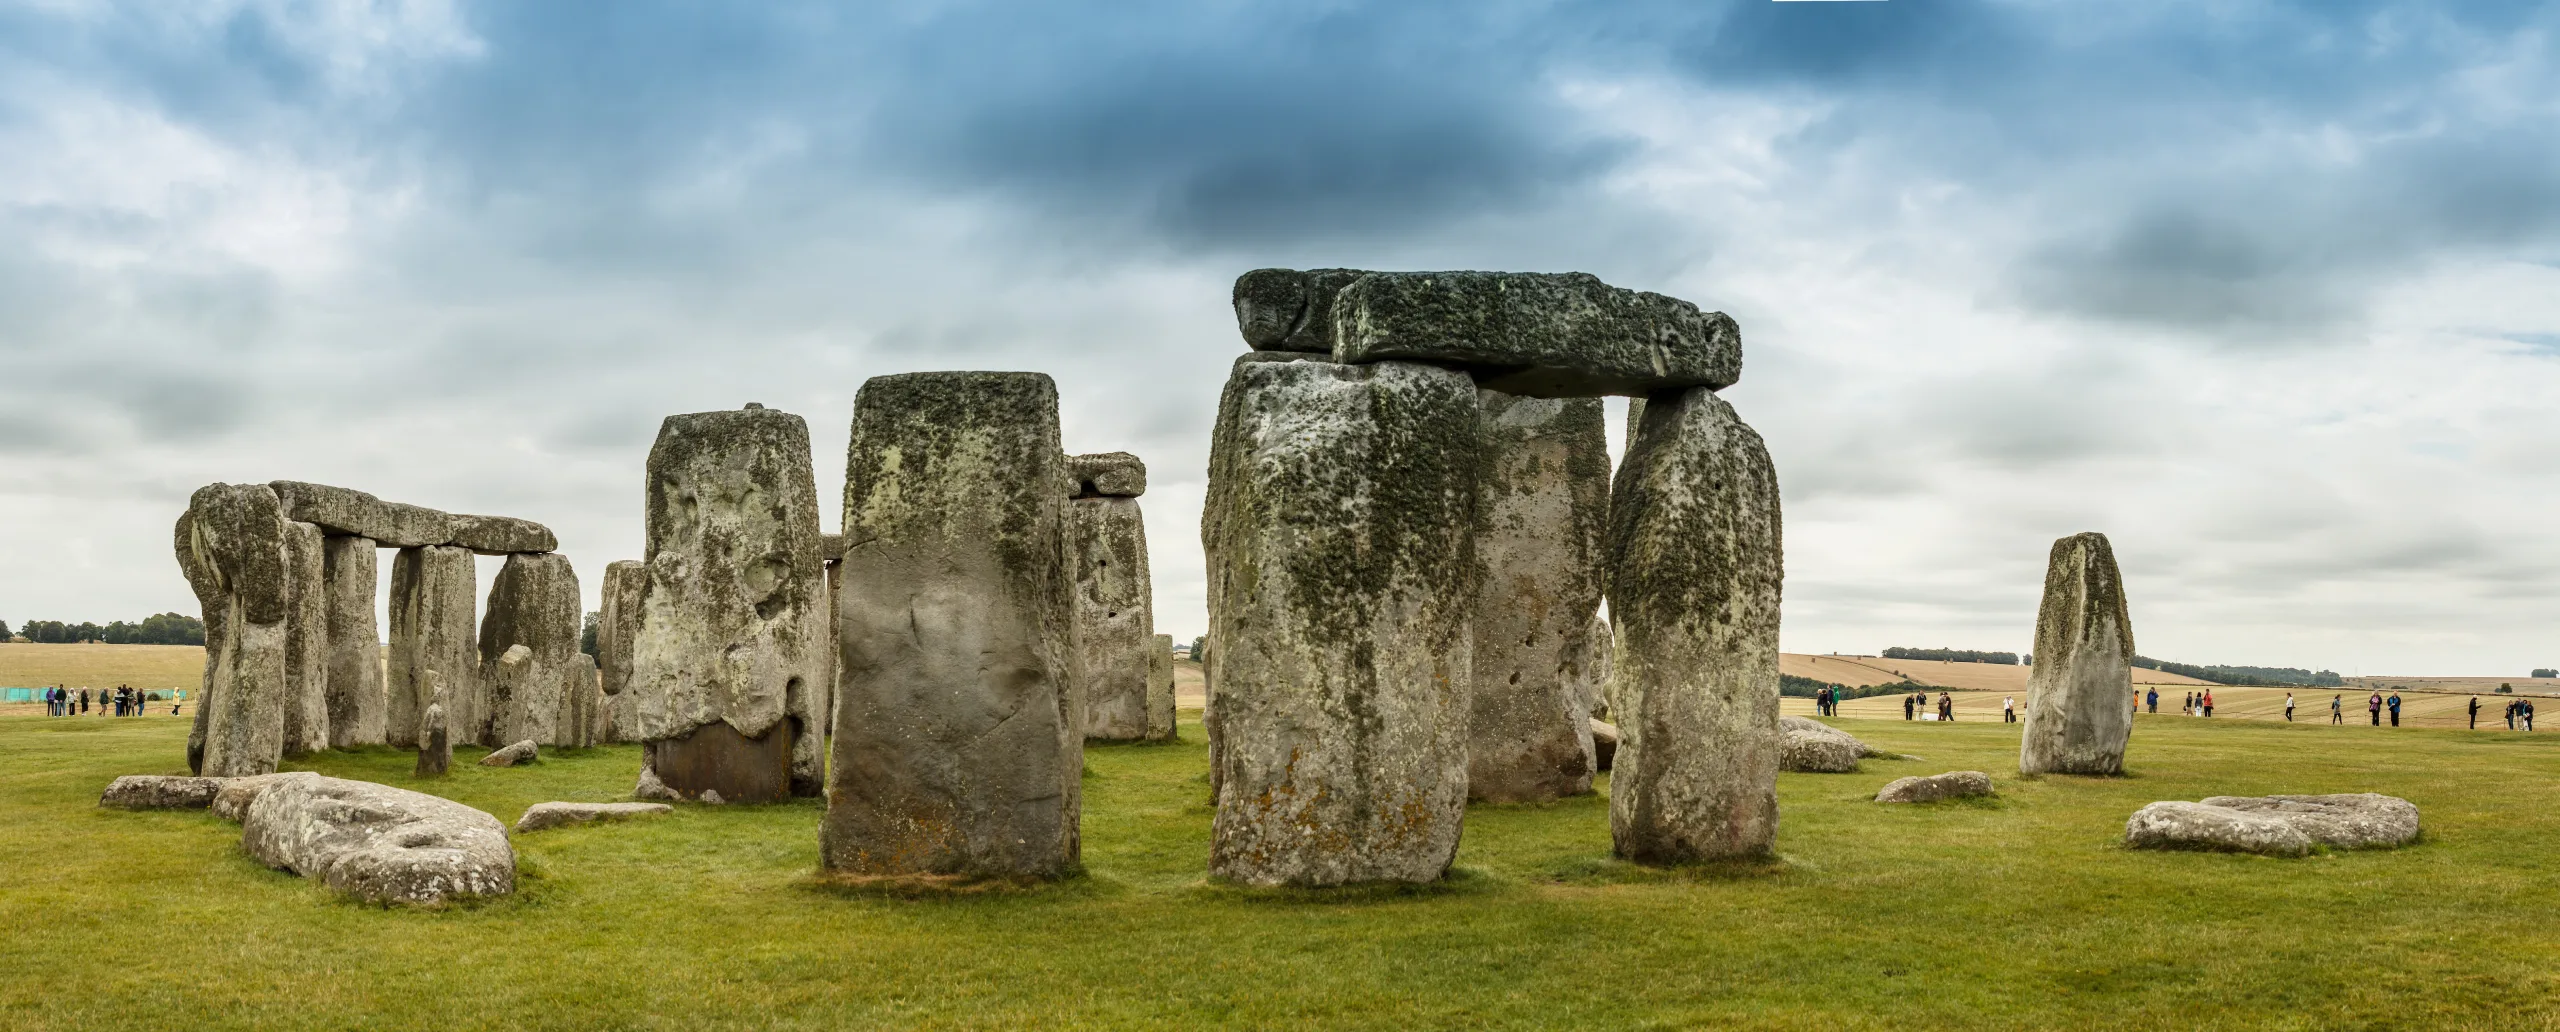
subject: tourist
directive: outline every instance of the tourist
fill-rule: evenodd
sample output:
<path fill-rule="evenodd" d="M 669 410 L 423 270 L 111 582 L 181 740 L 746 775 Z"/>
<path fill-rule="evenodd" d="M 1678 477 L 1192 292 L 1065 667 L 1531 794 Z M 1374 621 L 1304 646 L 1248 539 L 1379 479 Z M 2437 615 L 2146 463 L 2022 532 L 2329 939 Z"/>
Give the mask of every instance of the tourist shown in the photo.
<path fill-rule="evenodd" d="M 2293 722 L 2296 704 L 2294 696 L 2289 690 L 2285 700 L 2284 717 L 2287 722 Z"/>
<path fill-rule="evenodd" d="M 2530 733 L 2533 729 L 2533 721 L 2535 706 L 2528 700 L 2520 700 L 2517 701 L 2524 724 L 2523 729 Z"/>
<path fill-rule="evenodd" d="M 2209 688 L 2202 693 L 2202 715 L 2208 718 L 2212 717 L 2214 706 L 2214 698 Z"/>
<path fill-rule="evenodd" d="M 1905 696 L 1902 701 L 1904 713 L 1904 720 L 1909 721 L 1914 720 L 1914 703 L 1911 697 Z"/>
<path fill-rule="evenodd" d="M 84 716 L 91 711 L 91 690 L 85 687 L 78 693 L 78 712 Z"/>
<path fill-rule="evenodd" d="M 2511 731 L 2515 731 L 2518 701 L 2510 699 L 2503 708 L 2503 714 L 2507 728 Z"/>
<path fill-rule="evenodd" d="M 2012 723 L 2016 722 L 2013 696 L 2006 696 L 2003 701 L 2003 709 L 2004 723 Z"/>
<path fill-rule="evenodd" d="M 2342 707 L 2342 694 L 2334 694 L 2331 707 L 2332 713 L 2332 725 L 2343 724 Z"/>
<path fill-rule="evenodd" d="M 2396 727 L 2400 725 L 2400 719 L 2402 703 L 2401 697 L 2396 690 L 2388 697 L 2387 706 L 2390 716 L 2390 725 Z"/>
<path fill-rule="evenodd" d="M 1953 720 L 1952 700 L 1950 695 L 1942 690 L 1938 702 L 1939 720 L 1943 722 Z"/>
<path fill-rule="evenodd" d="M 2477 724 L 2477 715 L 2480 709 L 2478 696 L 2470 696 L 2468 704 L 2469 727 L 2476 730 Z"/>
<path fill-rule="evenodd" d="M 2379 691 L 2373 691 L 2369 697 L 2368 704 L 2371 725 L 2377 727 L 2381 725 L 2381 710 L 2383 702 L 2382 697 Z"/>
<path fill-rule="evenodd" d="M 2146 694 L 2147 709 L 2149 713 L 2156 715 L 2159 694 L 2156 687 L 2148 690 Z"/>

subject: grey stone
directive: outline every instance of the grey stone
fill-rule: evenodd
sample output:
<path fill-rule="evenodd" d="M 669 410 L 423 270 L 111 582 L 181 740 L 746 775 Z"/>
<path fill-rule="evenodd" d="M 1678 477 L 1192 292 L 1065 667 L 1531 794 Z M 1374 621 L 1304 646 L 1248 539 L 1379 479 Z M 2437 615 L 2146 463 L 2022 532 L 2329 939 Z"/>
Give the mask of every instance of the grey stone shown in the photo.
<path fill-rule="evenodd" d="M 1290 270 L 1277 268 L 1254 270 L 1239 276 L 1233 287 L 1232 303 L 1241 334 L 1255 350 L 1315 353 L 1330 356 L 1334 350 L 1333 301 L 1342 288 L 1364 274 L 1361 270 L 1343 269 Z"/>
<path fill-rule="evenodd" d="M 2312 851 L 2314 840 L 2279 815 L 2182 801 L 2160 801 L 2142 807 L 2127 821 L 2125 845 L 2140 849 L 2185 849 L 2246 852 L 2280 856 L 2300 856 Z"/>
<path fill-rule="evenodd" d="M 509 767 L 536 761 L 539 756 L 539 747 L 535 741 L 523 740 L 503 748 L 492 751 L 480 761 L 480 765 L 492 767 Z"/>
<path fill-rule="evenodd" d="M 452 737 L 442 701 L 429 703 L 420 719 L 420 740 L 417 759 L 413 769 L 413 775 L 420 778 L 444 776 L 450 770 L 452 758 Z"/>
<path fill-rule="evenodd" d="M 2121 577 L 2107 537 L 2097 533 L 2082 533 L 2058 540 L 2051 550 L 2024 708 L 2019 770 L 2024 774 L 2120 775 L 2133 721 L 2133 692 L 2128 665 L 2135 652 Z"/>
<path fill-rule="evenodd" d="M 1146 703 L 1147 725 L 1146 739 L 1150 741 L 1171 741 L 1177 736 L 1176 684 L 1171 635 L 1158 634 L 1149 656 L 1148 690 Z"/>
<path fill-rule="evenodd" d="M 512 517 L 464 514 L 451 516 L 449 544 L 466 548 L 483 555 L 502 555 L 555 552 L 557 548 L 556 536 L 546 526 L 532 521 Z"/>
<path fill-rule="evenodd" d="M 429 670 L 439 673 L 445 686 L 448 733 L 458 742 L 477 741 L 475 729 L 486 723 L 487 701 L 477 675 L 479 660 L 475 630 L 477 584 L 474 555 L 468 550 L 449 545 L 404 548 L 395 555 L 388 602 L 390 629 L 387 662 L 385 741 L 394 748 L 411 749 L 421 744 L 419 719 L 433 689 L 425 677 Z"/>
<path fill-rule="evenodd" d="M 603 574 L 596 659 L 603 690 L 611 710 L 607 742 L 638 741 L 637 718 L 638 693 L 627 690 L 631 674 L 633 646 L 638 634 L 648 580 L 646 564 L 635 560 L 620 560 L 608 564 Z"/>
<path fill-rule="evenodd" d="M 1778 637 L 1783 570 L 1779 486 L 1764 444 L 1725 401 L 1700 388 L 1654 395 L 1617 473 L 1611 503 L 1609 606 L 1616 636 L 1612 715 L 1623 733 L 1611 787 L 1612 834 L 1617 855 L 1643 864 L 1767 855 L 1777 826 L 1776 776 L 1780 763 Z"/>
<path fill-rule="evenodd" d="M 1211 874 L 1245 884 L 1317 886 L 1380 881 L 1427 882 L 1443 876 L 1456 850 L 1467 792 L 1467 710 L 1475 568 L 1473 524 L 1479 420 L 1475 386 L 1459 371 L 1402 361 L 1352 366 L 1257 355 L 1236 365 L 1222 396 L 1202 525 L 1210 578 L 1213 777 L 1216 803 Z"/>
<path fill-rule="evenodd" d="M 436 509 L 403 503 L 383 502 L 382 507 L 383 523 L 378 534 L 366 534 L 387 546 L 396 548 L 453 546 L 454 517 Z"/>
<path fill-rule="evenodd" d="M 1863 743 L 1853 736 L 1812 719 L 1789 715 L 1780 718 L 1780 730 L 1783 736 L 1780 770 L 1809 773 L 1851 773 L 1857 771 L 1860 759 L 1871 752 Z"/>
<path fill-rule="evenodd" d="M 364 491 L 280 479 L 269 485 L 279 496 L 286 518 L 318 525 L 331 534 L 365 537 L 391 548 L 454 546 L 489 555 L 556 551 L 556 538 L 549 529 L 535 522 L 507 517 L 450 514 L 426 507 L 385 501 Z"/>
<path fill-rule="evenodd" d="M 221 784 L 207 808 L 217 816 L 236 823 L 244 820 L 251 806 L 261 794 L 280 784 L 299 779 L 317 778 L 321 776 L 311 772 L 278 772 L 267 774 L 217 779 Z"/>
<path fill-rule="evenodd" d="M 1975 771 L 1956 771 L 1929 776 L 1914 776 L 1901 778 L 1887 784 L 1873 799 L 1880 803 L 1925 803 L 1957 798 L 1988 796 L 1994 793 L 1992 780 L 1986 773 Z"/>
<path fill-rule="evenodd" d="M 2375 793 L 2315 795 L 2279 795 L 2263 797 L 2210 797 L 2202 800 L 2202 805 L 2223 807 L 2281 819 L 2319 844 L 2340 848 L 2396 847 L 2414 841 L 2421 832 L 2418 807 L 2404 799 Z"/>
<path fill-rule="evenodd" d="M 504 824 L 485 812 L 438 797 L 377 784 L 315 776 L 279 783 L 259 795 L 243 820 L 242 847 L 260 862 L 322 882 L 335 892 L 366 902 L 432 904 L 459 898 L 505 895 L 514 890 L 515 862 Z"/>
<path fill-rule="evenodd" d="M 1614 765 L 1615 756 L 1621 741 L 1621 732 L 1614 724 L 1594 718 L 1590 723 L 1590 733 L 1593 743 L 1594 770 L 1601 772 L 1611 771 Z"/>
<path fill-rule="evenodd" d="M 263 485 L 213 484 L 194 493 L 180 546 L 180 563 L 204 606 L 208 628 L 207 678 L 197 717 L 201 735 L 191 735 L 190 756 L 196 774 L 230 778 L 272 772 L 283 755 L 286 710 L 289 699 L 286 621 L 291 611 L 284 524 L 275 492 Z"/>
<path fill-rule="evenodd" d="M 126 809 L 204 809 L 211 803 L 222 785 L 222 780 L 215 778 L 147 775 L 118 776 L 101 795 L 100 807 Z"/>
<path fill-rule="evenodd" d="M 561 680 L 562 688 L 554 745 L 570 748 L 587 748 L 609 741 L 611 715 L 602 691 L 593 657 L 582 653 L 573 653 Z"/>
<path fill-rule="evenodd" d="M 732 801 L 757 802 L 817 794 L 823 785 L 824 727 L 832 692 L 825 580 L 808 430 L 802 417 L 753 405 L 747 409 L 667 416 L 648 461 L 646 577 L 625 694 L 635 693 L 636 729 L 667 787 L 689 798 L 716 786 Z"/>
<path fill-rule="evenodd" d="M 838 604 L 841 677 L 820 860 L 827 869 L 856 876 L 1055 877 L 1078 865 L 1084 713 L 1071 675 L 1073 610 L 1063 522 L 1069 483 L 1060 447 L 1055 385 L 1036 373 L 949 372 L 883 376 L 867 380 L 857 396 L 849 443 L 844 512 L 847 549 Z"/>
<path fill-rule="evenodd" d="M 1144 495 L 1146 487 L 1146 468 L 1142 460 L 1129 452 L 1111 452 L 1069 456 L 1069 473 L 1075 484 L 1072 496 L 1078 498 L 1111 497 L 1135 498 Z"/>
<path fill-rule="evenodd" d="M 682 798 L 661 781 L 654 771 L 644 766 L 635 785 L 633 795 L 635 799 L 676 801 Z"/>
<path fill-rule="evenodd" d="M 1610 476 L 1603 405 L 1598 399 L 1537 399 L 1480 390 L 1480 466 L 1474 546 L 1480 569 L 1474 605 L 1468 784 L 1470 799 L 1493 802 L 1539 802 L 1589 792 L 1593 774 L 1585 668 L 1594 651 L 1590 638 L 1603 589 L 1603 555 Z"/>
<path fill-rule="evenodd" d="M 387 714 L 381 639 L 377 619 L 378 562 L 377 543 L 368 537 L 334 536 L 325 539 L 323 585 L 328 640 L 326 701 L 330 743 L 340 749 L 384 743 Z"/>
<path fill-rule="evenodd" d="M 173 530 L 174 555 L 181 571 L 198 600 L 205 631 L 205 656 L 195 709 L 185 750 L 189 772 L 201 775 L 209 729 L 210 708 L 206 705 L 214 691 L 219 656 L 224 655 L 227 643 L 227 616 L 231 605 L 221 575 L 208 550 L 200 546 L 196 531 L 196 515 L 192 506 L 177 518 Z"/>
<path fill-rule="evenodd" d="M 846 548 L 845 536 L 840 533 L 822 533 L 820 537 L 820 553 L 823 561 L 829 563 L 839 562 L 843 559 Z"/>
<path fill-rule="evenodd" d="M 582 622 L 581 590 L 569 559 L 556 553 L 528 554 L 510 554 L 489 589 L 477 642 L 488 706 L 485 723 L 459 736 L 462 740 L 490 746 L 530 739 L 544 745 L 568 745 L 588 740 L 588 728 L 564 723 L 564 711 L 574 707 L 582 719 L 593 712 L 571 696 L 578 690 L 585 657 L 579 651 Z M 515 648 L 527 650 L 522 669 L 500 671 Z"/>
<path fill-rule="evenodd" d="M 1152 613 L 1152 592 L 1143 517 L 1135 497 L 1087 496 L 1072 499 L 1063 506 L 1064 528 L 1074 584 L 1074 678 L 1078 681 L 1085 715 L 1083 734 L 1090 740 L 1135 741 L 1147 738 L 1151 658 L 1155 646 Z"/>
<path fill-rule="evenodd" d="M 635 817 L 673 813 L 673 807 L 662 803 L 605 803 L 543 802 L 528 808 L 520 817 L 514 829 L 519 834 L 580 824 L 623 820 Z"/>
<path fill-rule="evenodd" d="M 1578 687 L 1587 709 L 1595 718 L 1606 719 L 1612 715 L 1609 700 L 1609 682 L 1614 660 L 1614 635 L 1607 619 L 1594 616 L 1592 629 L 1584 636 L 1585 652 L 1576 667 L 1580 675 Z"/>
<path fill-rule="evenodd" d="M 298 756 L 330 748 L 327 687 L 329 651 L 324 538 L 316 524 L 285 520 L 283 540 L 285 551 L 284 578 L 287 606 L 285 625 L 285 696 L 283 702 L 283 754 Z"/>

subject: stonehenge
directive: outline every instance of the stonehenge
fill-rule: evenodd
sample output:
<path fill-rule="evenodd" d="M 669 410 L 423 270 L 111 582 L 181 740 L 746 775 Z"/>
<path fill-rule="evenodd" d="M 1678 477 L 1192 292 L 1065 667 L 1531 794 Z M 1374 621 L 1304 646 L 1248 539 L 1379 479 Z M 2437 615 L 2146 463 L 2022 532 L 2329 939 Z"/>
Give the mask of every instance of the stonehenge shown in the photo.
<path fill-rule="evenodd" d="M 1086 714 L 1083 732 L 1088 739 L 1133 742 L 1154 737 L 1151 726 L 1171 727 L 1169 710 L 1159 718 L 1151 707 L 1152 654 L 1157 648 L 1144 524 L 1138 500 L 1145 488 L 1145 466 L 1136 456 L 1121 452 L 1072 456 L 1068 461 L 1072 493 L 1064 509 L 1064 529 L 1074 582 L 1074 639 L 1077 652 L 1073 669 Z"/>
<path fill-rule="evenodd" d="M 526 739 L 552 746 L 581 746 L 593 743 L 592 724 L 597 705 L 587 697 L 598 693 L 591 659 L 579 652 L 582 612 L 578 581 L 567 557 L 555 553 L 510 554 L 490 587 L 477 640 L 487 710 L 463 740 L 493 747 Z M 525 650 L 521 661 L 510 668 L 508 660 L 517 649 Z"/>
<path fill-rule="evenodd" d="M 283 754 L 292 757 L 330 748 L 327 684 L 328 671 L 327 612 L 324 536 L 316 525 L 290 520 L 284 521 L 284 566 L 287 613 L 285 624 L 285 690 L 283 712 Z"/>
<path fill-rule="evenodd" d="M 831 685 L 826 651 L 831 641 L 808 427 L 801 417 L 751 403 L 742 409 L 667 416 L 646 465 L 646 576 L 624 693 L 635 692 L 636 732 L 647 748 L 647 764 L 666 787 L 686 799 L 716 797 L 729 802 L 768 802 L 820 792 Z"/>
<path fill-rule="evenodd" d="M 485 812 L 432 795 L 367 782 L 336 779 L 313 774 L 293 774 L 264 788 L 243 814 L 242 846 L 252 857 L 273 868 L 288 870 L 325 884 L 334 891 L 364 902 L 434 904 L 457 898 L 502 895 L 514 891 L 515 859 L 503 824 Z"/>
<path fill-rule="evenodd" d="M 191 772 L 208 777 L 233 777 L 271 773 L 284 755 L 285 713 L 288 702 L 287 623 L 291 610 L 285 524 L 275 491 L 264 485 L 211 484 L 197 491 L 177 526 L 178 563 L 202 604 L 207 635 L 206 672 L 188 747 Z"/>
<path fill-rule="evenodd" d="M 2120 572 L 2109 542 L 2102 533 L 2082 533 L 2060 539 L 2053 545 L 2039 614 L 2023 720 L 2019 770 L 2023 774 L 2121 775 L 2133 717 L 2133 691 L 2128 665 L 2135 652 Z"/>
<path fill-rule="evenodd" d="M 670 814 L 674 808 L 664 803 L 610 803 L 544 802 L 529 807 L 520 817 L 513 830 L 518 834 L 591 823 L 621 821 L 639 817 Z"/>
<path fill-rule="evenodd" d="M 1602 551 L 1610 486 L 1602 402 L 1595 398 L 1565 399 L 1526 398 L 1479 390 L 1481 469 L 1474 538 L 1480 573 L 1474 602 L 1468 785 L 1470 799 L 1495 802 L 1541 802 L 1590 792 L 1595 759 L 1590 738 L 1588 683 L 1595 660 L 1595 619 L 1602 592 Z"/>
<path fill-rule="evenodd" d="M 820 846 L 822 866 L 841 876 L 1047 878 L 1070 874 L 1078 868 L 1085 713 L 1071 673 L 1075 616 L 1064 526 L 1071 477 L 1061 448 L 1055 384 L 1045 374 L 946 371 L 873 377 L 857 393 L 848 448 L 838 606 L 839 687 Z"/>
<path fill-rule="evenodd" d="M 430 670 L 426 676 L 429 687 L 429 701 L 421 713 L 418 725 L 418 755 L 413 771 L 414 776 L 422 778 L 441 776 L 449 772 L 452 756 L 452 739 L 447 715 L 448 696 L 441 678 Z"/>
<path fill-rule="evenodd" d="M 486 718 L 474 624 L 477 587 L 473 553 L 459 546 L 404 547 L 395 556 L 389 587 L 387 673 L 386 743 L 405 749 L 421 744 L 420 717 L 433 689 L 428 680 L 428 671 L 440 673 L 447 691 L 445 713 L 448 733 L 458 742 L 475 742 Z"/>
<path fill-rule="evenodd" d="M 642 600 L 647 585 L 645 564 L 635 560 L 622 560 L 609 563 L 604 570 L 598 623 L 596 663 L 600 674 L 600 687 L 609 711 L 603 741 L 621 742 L 637 740 L 637 693 L 626 690 L 630 679 L 633 643 L 638 633 Z"/>
<path fill-rule="evenodd" d="M 383 668 L 375 600 L 377 587 L 378 543 L 368 538 L 341 534 L 324 538 L 323 588 L 326 598 L 326 704 L 331 747 L 342 749 L 384 743 L 387 718 Z"/>

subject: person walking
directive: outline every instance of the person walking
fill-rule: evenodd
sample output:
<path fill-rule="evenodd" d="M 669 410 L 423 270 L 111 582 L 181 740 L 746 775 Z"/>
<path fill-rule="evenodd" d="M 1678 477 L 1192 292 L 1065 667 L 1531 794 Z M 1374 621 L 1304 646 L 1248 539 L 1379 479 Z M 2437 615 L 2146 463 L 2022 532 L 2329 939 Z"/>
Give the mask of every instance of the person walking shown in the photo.
<path fill-rule="evenodd" d="M 2529 732 L 2533 731 L 2533 722 L 2535 707 L 2529 700 L 2518 700 L 2524 725 L 2523 730 Z"/>
<path fill-rule="evenodd" d="M 2381 723 L 2382 696 L 2377 690 L 2370 694 L 2368 702 L 2369 714 L 2371 725 L 2378 727 Z"/>
<path fill-rule="evenodd" d="M 2286 722 L 2293 722 L 2296 703 L 2293 694 L 2289 691 L 2285 700 L 2284 715 Z"/>
<path fill-rule="evenodd" d="M 1909 721 L 1914 720 L 1915 712 L 1914 703 L 1912 697 L 1907 696 L 1902 699 L 1902 707 L 1904 711 L 1904 720 Z"/>
<path fill-rule="evenodd" d="M 2387 703 L 2390 719 L 2390 726 L 2396 727 L 2400 725 L 2400 720 L 2402 704 L 2402 699 L 2396 690 L 2389 696 Z"/>
<path fill-rule="evenodd" d="M 87 715 L 91 710 L 91 690 L 85 687 L 79 691 L 78 700 L 79 704 L 78 711 L 80 715 Z"/>
<path fill-rule="evenodd" d="M 2147 690 L 2146 696 L 2147 708 L 2149 713 L 2156 715 L 2159 698 L 2159 694 L 2156 687 Z"/>
<path fill-rule="evenodd" d="M 2016 722 L 2014 702 L 2014 696 L 2005 696 L 2003 702 L 2003 709 L 2004 723 L 2012 723 Z"/>
<path fill-rule="evenodd" d="M 2332 716 L 2332 725 L 2338 725 L 2343 723 L 2343 713 L 2342 694 L 2334 694 L 2331 706 Z"/>
<path fill-rule="evenodd" d="M 1939 721 L 1944 722 L 1949 722 L 1953 720 L 1952 696 L 1943 690 L 1939 697 L 1938 703 Z"/>
<path fill-rule="evenodd" d="M 2477 715 L 2480 709 L 2479 699 L 2476 695 L 2470 697 L 2468 702 L 2469 729 L 2477 729 Z"/>

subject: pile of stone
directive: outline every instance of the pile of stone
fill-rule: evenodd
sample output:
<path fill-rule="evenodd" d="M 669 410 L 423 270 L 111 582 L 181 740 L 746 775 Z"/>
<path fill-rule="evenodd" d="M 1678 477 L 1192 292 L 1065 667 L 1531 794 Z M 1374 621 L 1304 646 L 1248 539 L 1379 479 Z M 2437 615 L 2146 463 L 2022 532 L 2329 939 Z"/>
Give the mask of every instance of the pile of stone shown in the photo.
<path fill-rule="evenodd" d="M 175 526 L 175 554 L 203 609 L 208 658 L 188 750 L 190 768 L 208 776 L 238 776 L 270 772 L 284 756 L 368 744 L 418 747 L 433 678 L 448 686 L 447 719 L 454 740 L 491 745 L 527 738 L 554 745 L 590 745 L 602 727 L 594 668 L 577 650 L 580 616 L 576 579 L 549 529 L 518 518 L 453 514 L 384 500 L 360 491 L 292 481 L 213 485 L 197 490 Z M 395 548 L 387 684 L 375 620 L 376 549 Z M 475 635 L 475 555 L 506 556 Z"/>
<path fill-rule="evenodd" d="M 2321 846 L 2344 849 L 2402 846 L 2416 839 L 2420 832 L 2419 809 L 2405 799 L 2373 793 L 2318 795 L 2281 795 L 2261 797 L 2211 797 L 2198 802 L 2168 801 L 2149 803 L 2128 820 L 2125 841 L 2130 848 L 2230 851 L 2300 857 Z"/>

